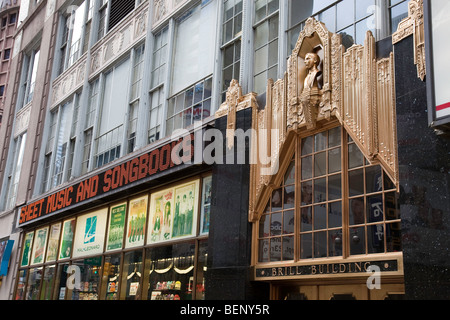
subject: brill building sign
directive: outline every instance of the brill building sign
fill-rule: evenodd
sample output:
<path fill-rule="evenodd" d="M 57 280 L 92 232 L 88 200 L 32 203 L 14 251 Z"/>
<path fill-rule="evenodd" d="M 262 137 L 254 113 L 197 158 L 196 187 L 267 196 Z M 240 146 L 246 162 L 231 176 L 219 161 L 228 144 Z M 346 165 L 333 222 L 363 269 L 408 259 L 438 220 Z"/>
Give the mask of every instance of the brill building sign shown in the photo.
<path fill-rule="evenodd" d="M 309 265 L 287 266 L 264 268 L 255 268 L 255 279 L 260 280 L 264 278 L 283 278 L 287 277 L 310 276 L 324 275 L 353 274 L 358 274 L 370 272 L 376 267 L 381 272 L 397 272 L 399 268 L 398 260 L 382 260 L 378 261 L 367 261 L 345 262 L 337 263 L 315 264 Z"/>

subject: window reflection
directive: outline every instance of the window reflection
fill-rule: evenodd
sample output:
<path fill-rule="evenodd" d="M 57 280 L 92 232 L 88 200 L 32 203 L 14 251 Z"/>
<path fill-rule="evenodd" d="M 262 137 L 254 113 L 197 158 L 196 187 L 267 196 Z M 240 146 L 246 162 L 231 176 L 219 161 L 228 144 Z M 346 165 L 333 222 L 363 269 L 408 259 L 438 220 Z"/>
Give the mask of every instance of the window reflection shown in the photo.
<path fill-rule="evenodd" d="M 52 292 L 53 286 L 55 282 L 56 268 L 56 266 L 47 266 L 46 268 L 45 266 L 44 274 L 40 296 L 40 300 L 51 300 L 52 298 Z"/>
<path fill-rule="evenodd" d="M 148 275 L 147 300 L 192 300 L 194 287 L 195 243 L 185 243 L 171 246 L 147 249 L 146 257 L 146 277 Z M 203 244 L 201 250 L 203 257 L 200 261 L 203 263 L 202 270 L 197 270 L 198 274 L 202 274 L 206 261 L 206 249 Z M 204 288 L 204 281 L 197 279 L 196 286 L 200 289 Z M 203 298 L 203 292 L 199 295 Z"/>
<path fill-rule="evenodd" d="M 103 274 L 102 281 L 102 291 L 104 295 L 103 299 L 108 300 L 119 300 L 120 278 L 120 269 L 121 255 L 116 253 L 116 255 L 106 256 L 104 260 Z"/>
<path fill-rule="evenodd" d="M 99 300 L 99 293 L 100 279 L 101 265 L 102 257 L 94 257 L 75 261 L 74 260 L 73 265 L 77 267 L 80 272 L 80 282 L 78 287 L 76 282 L 73 290 L 68 290 L 71 291 L 71 300 Z"/>
<path fill-rule="evenodd" d="M 288 186 L 281 186 L 273 191 L 266 209 L 259 222 L 259 262 L 271 262 L 288 260 L 333 257 L 345 255 L 359 255 L 401 251 L 398 194 L 392 181 L 379 164 L 372 164 L 366 160 L 356 144 L 342 127 L 339 127 L 301 139 L 301 154 L 296 162 L 299 166 L 301 174 L 298 181 Z M 295 189 L 300 191 L 299 207 L 288 205 L 287 197 L 296 198 Z M 292 162 L 285 174 L 283 182 L 289 181 L 294 167 Z M 298 254 L 293 253 L 295 240 L 300 242 Z M 282 205 L 280 203 L 279 190 L 284 190 Z"/>
<path fill-rule="evenodd" d="M 143 272 L 142 259 L 142 250 L 133 251 L 125 253 L 121 283 L 121 296 L 126 300 L 140 300 L 142 281 Z"/>

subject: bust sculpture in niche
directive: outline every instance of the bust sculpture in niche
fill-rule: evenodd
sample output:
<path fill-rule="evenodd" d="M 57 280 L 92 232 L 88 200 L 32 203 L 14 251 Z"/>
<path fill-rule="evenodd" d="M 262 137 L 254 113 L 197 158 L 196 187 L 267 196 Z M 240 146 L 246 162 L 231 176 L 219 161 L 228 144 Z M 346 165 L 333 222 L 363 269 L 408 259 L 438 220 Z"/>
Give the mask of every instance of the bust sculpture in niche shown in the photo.
<path fill-rule="evenodd" d="M 322 97 L 322 73 L 319 69 L 320 61 L 319 55 L 313 52 L 310 52 L 305 55 L 304 61 L 307 73 L 303 81 L 303 89 L 300 96 L 301 107 L 299 111 L 304 115 L 307 125 L 310 128 L 314 127 Z"/>
<path fill-rule="evenodd" d="M 308 73 L 304 81 L 303 92 L 308 91 L 312 91 L 313 89 L 317 90 L 321 89 L 321 78 L 322 72 L 318 69 L 320 62 L 320 57 L 315 53 L 308 53 L 305 57 L 305 66 L 308 72 Z"/>

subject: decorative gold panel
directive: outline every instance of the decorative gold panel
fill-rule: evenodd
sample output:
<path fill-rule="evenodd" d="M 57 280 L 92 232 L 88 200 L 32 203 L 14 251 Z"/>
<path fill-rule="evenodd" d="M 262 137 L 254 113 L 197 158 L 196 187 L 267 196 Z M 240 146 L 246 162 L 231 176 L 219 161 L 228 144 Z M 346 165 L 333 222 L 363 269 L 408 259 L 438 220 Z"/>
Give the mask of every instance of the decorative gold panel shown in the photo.
<path fill-rule="evenodd" d="M 392 42 L 395 44 L 407 37 L 412 35 L 414 40 L 414 61 L 417 67 L 418 76 L 423 82 L 426 75 L 425 46 L 423 0 L 411 0 L 408 4 L 408 17 L 404 19 L 399 23 L 397 31 L 392 36 Z"/>

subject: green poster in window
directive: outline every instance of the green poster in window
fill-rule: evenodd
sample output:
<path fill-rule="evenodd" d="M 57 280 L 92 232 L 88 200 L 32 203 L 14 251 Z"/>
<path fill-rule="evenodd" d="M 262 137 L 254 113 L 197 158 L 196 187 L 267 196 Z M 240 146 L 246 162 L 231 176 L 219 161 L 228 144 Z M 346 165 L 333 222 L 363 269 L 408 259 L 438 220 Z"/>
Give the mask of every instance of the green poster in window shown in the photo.
<path fill-rule="evenodd" d="M 22 257 L 21 266 L 28 266 L 30 258 L 31 251 L 31 247 L 34 235 L 34 232 L 30 232 L 26 234 L 24 242 L 23 256 Z"/>
<path fill-rule="evenodd" d="M 70 219 L 72 220 L 68 220 L 63 223 L 63 228 L 62 235 L 60 252 L 59 257 L 61 259 L 70 258 L 71 254 L 73 240 L 75 225 L 75 219 Z"/>
<path fill-rule="evenodd" d="M 110 217 L 110 221 L 108 234 L 107 251 L 118 249 L 122 248 L 123 239 L 125 224 L 126 204 L 122 204 L 111 208 Z"/>

